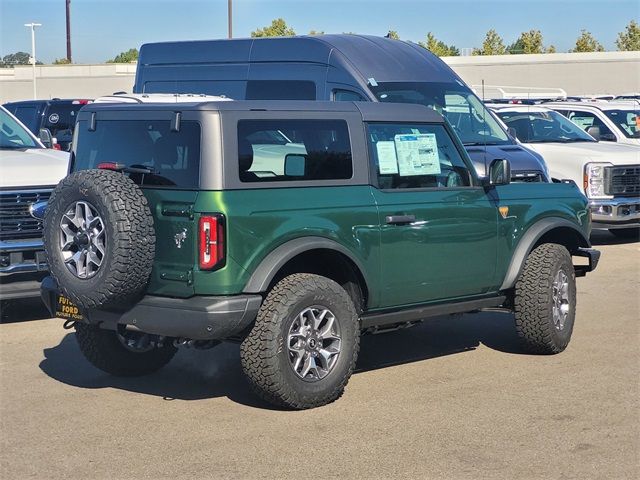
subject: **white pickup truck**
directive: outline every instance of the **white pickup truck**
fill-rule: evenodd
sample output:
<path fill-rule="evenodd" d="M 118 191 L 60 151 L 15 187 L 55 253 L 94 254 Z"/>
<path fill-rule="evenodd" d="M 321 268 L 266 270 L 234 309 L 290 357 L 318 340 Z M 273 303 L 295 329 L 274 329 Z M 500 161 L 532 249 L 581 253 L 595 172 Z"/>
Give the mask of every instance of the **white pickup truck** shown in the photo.
<path fill-rule="evenodd" d="M 39 281 L 47 270 L 42 243 L 42 217 L 46 203 L 54 187 L 68 173 L 69 153 L 48 149 L 21 123 L 5 109 L 0 106 L 0 301 L 22 297 L 39 296 Z"/>
<path fill-rule="evenodd" d="M 582 188 L 589 201 L 594 229 L 607 229 L 616 236 L 636 239 L 640 237 L 640 146 L 611 142 L 603 142 L 597 141 L 578 126 L 559 113 L 545 107 L 521 105 L 515 106 L 497 104 L 490 107 L 523 145 L 542 155 L 549 169 L 551 178 L 559 180 L 570 179 Z"/>

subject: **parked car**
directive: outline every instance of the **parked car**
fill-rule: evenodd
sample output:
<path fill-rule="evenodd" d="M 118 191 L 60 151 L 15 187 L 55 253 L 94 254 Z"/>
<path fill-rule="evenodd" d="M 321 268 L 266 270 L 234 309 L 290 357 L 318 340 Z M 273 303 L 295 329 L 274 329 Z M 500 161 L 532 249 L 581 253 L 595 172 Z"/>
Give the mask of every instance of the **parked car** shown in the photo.
<path fill-rule="evenodd" d="M 55 99 L 48 100 L 34 100 L 11 102 L 4 104 L 5 108 L 21 121 L 33 134 L 40 137 L 42 129 L 49 130 L 41 138 L 51 137 L 53 143 L 46 147 L 69 151 L 73 135 L 73 131 L 78 111 L 92 100 L 84 99 Z"/>
<path fill-rule="evenodd" d="M 199 103 L 90 104 L 79 113 L 71 174 L 56 187 L 45 216 L 45 246 L 51 274 L 42 284 L 42 296 L 52 314 L 74 326 L 81 351 L 93 365 L 113 375 L 145 375 L 166 365 L 183 343 L 205 349 L 223 340 L 240 342 L 241 365 L 254 390 L 271 403 L 299 409 L 323 405 L 339 398 L 354 368 L 361 331 L 376 331 L 410 325 L 431 316 L 498 307 L 515 312 L 516 329 L 529 351 L 548 354 L 563 351 L 570 339 L 576 313 L 576 277 L 595 269 L 600 254 L 589 246 L 590 220 L 586 199 L 573 183 L 538 183 L 511 185 L 508 159 L 492 160 L 487 177 L 481 180 L 449 123 L 433 109 L 418 105 L 360 102 L 231 101 Z M 306 154 L 280 151 L 283 172 L 267 176 L 251 172 L 254 153 L 274 131 L 304 145 Z M 588 264 L 573 265 L 572 256 L 587 257 Z"/>
<path fill-rule="evenodd" d="M 493 106 L 494 110 L 500 118 L 509 128 L 513 128 L 518 139 L 528 147 L 537 151 L 545 157 L 552 179 L 570 179 L 583 188 L 584 193 L 589 199 L 594 228 L 608 229 L 617 236 L 633 238 L 640 238 L 640 148 L 636 146 L 595 140 L 577 125 L 553 110 L 537 106 Z"/>
<path fill-rule="evenodd" d="M 44 208 L 53 188 L 67 173 L 69 153 L 46 149 L 28 129 L 0 105 L 0 300 L 39 295 L 39 281 L 47 270 L 42 241 L 42 218 Z"/>
<path fill-rule="evenodd" d="M 319 100 L 417 103 L 429 106 L 445 116 L 460 137 L 479 174 L 484 175 L 488 163 L 495 158 L 506 158 L 511 162 L 514 181 L 548 181 L 544 161 L 539 155 L 517 144 L 487 112 L 481 101 L 454 71 L 435 55 L 416 44 L 386 38 L 346 34 L 296 37 L 150 43 L 141 46 L 133 93 L 201 93 L 224 96 L 238 100 Z"/>
<path fill-rule="evenodd" d="M 545 103 L 544 106 L 559 112 L 598 140 L 606 142 L 615 142 L 640 146 L 640 104 L 633 102 L 613 101 L 611 102 L 571 102 Z"/>

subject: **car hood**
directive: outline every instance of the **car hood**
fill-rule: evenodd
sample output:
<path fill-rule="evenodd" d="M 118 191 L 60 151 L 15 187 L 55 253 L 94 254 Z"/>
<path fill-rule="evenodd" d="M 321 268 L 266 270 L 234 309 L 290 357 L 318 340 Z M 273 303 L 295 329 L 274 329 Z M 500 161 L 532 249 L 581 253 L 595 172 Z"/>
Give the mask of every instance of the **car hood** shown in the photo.
<path fill-rule="evenodd" d="M 640 148 L 628 145 L 599 142 L 559 143 L 541 143 L 525 144 L 530 148 L 541 154 L 545 158 L 552 179 L 571 179 L 578 185 L 582 185 L 585 165 L 591 162 L 604 162 L 619 165 L 640 164 Z"/>
<path fill-rule="evenodd" d="M 15 187 L 32 187 L 57 185 L 60 180 L 66 176 L 69 162 L 69 153 L 46 149 L 22 149 L 20 150 L 0 150 L 0 188 Z"/>
<path fill-rule="evenodd" d="M 520 145 L 514 144 L 508 144 L 506 145 L 466 146 L 465 148 L 470 157 L 479 176 L 485 176 L 485 170 L 494 159 L 505 159 L 509 160 L 512 172 L 534 171 L 541 172 L 548 176 L 548 171 L 544 161 L 540 155 Z"/>

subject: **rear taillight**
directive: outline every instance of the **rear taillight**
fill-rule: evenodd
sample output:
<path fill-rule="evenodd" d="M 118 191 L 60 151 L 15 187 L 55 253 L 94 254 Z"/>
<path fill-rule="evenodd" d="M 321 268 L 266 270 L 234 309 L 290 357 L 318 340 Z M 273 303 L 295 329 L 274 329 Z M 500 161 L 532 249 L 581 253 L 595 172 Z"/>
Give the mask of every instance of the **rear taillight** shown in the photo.
<path fill-rule="evenodd" d="M 53 143 L 52 148 L 52 149 L 56 150 L 61 151 L 62 149 L 60 145 L 60 144 L 57 143 Z"/>
<path fill-rule="evenodd" d="M 225 227 L 224 216 L 220 214 L 202 215 L 199 221 L 199 266 L 201 270 L 211 270 L 221 268 L 225 263 Z"/>

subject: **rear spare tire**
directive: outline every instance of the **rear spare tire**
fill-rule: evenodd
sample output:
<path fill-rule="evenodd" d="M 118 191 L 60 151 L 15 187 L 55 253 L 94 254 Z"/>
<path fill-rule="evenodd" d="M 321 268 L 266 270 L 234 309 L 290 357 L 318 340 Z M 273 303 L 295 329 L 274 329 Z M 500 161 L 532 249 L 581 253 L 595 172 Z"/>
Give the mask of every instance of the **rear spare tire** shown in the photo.
<path fill-rule="evenodd" d="M 123 306 L 136 300 L 144 291 L 150 277 L 155 253 L 155 234 L 152 215 L 147 200 L 138 186 L 124 174 L 108 170 L 84 170 L 72 174 L 61 181 L 51 194 L 44 221 L 44 246 L 50 272 L 63 294 L 82 307 L 89 308 Z"/>

